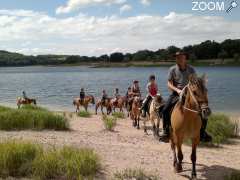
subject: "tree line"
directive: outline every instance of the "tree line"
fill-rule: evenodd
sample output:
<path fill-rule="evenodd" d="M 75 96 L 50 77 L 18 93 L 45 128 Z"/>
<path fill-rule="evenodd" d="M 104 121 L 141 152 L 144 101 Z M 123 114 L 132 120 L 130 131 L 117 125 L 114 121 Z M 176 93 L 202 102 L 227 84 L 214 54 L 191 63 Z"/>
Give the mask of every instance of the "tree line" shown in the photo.
<path fill-rule="evenodd" d="M 198 62 L 198 60 L 208 60 L 215 59 L 220 61 L 226 59 L 234 59 L 235 63 L 240 61 L 240 39 L 228 39 L 220 43 L 214 41 L 208 40 L 203 42 L 199 44 L 186 46 L 181 48 L 174 46 L 170 46 L 165 49 L 160 49 L 156 51 L 146 50 L 141 50 L 137 52 L 133 53 L 128 53 L 124 54 L 120 52 L 116 52 L 109 55 L 105 54 L 98 57 L 91 57 L 76 55 L 45 55 L 29 56 L 17 53 L 13 53 L 5 51 L 0 51 L 0 66 L 17 66 L 40 65 L 62 65 L 67 64 L 102 63 L 127 62 L 141 61 L 162 62 L 171 61 L 174 59 L 174 55 L 177 51 L 182 50 L 188 53 L 191 62 Z"/>

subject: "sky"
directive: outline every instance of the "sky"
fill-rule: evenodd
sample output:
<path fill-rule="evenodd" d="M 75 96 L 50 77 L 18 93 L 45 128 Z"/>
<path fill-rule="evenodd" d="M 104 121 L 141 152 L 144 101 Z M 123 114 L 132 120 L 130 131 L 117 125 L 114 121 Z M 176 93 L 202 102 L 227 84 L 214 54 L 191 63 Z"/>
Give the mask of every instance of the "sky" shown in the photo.
<path fill-rule="evenodd" d="M 228 13 L 225 11 L 230 7 L 232 0 L 146 0 L 40 0 L 0 0 L 0 49 L 29 55 L 48 54 L 61 54 L 78 55 L 97 56 L 117 52 L 130 53 L 145 49 L 156 50 L 173 45 L 180 47 L 199 43 L 206 40 L 214 40 L 220 42 L 226 39 L 240 39 L 240 0 L 235 0 L 238 6 L 234 8 Z M 221 6 L 224 2 L 224 8 Z"/>

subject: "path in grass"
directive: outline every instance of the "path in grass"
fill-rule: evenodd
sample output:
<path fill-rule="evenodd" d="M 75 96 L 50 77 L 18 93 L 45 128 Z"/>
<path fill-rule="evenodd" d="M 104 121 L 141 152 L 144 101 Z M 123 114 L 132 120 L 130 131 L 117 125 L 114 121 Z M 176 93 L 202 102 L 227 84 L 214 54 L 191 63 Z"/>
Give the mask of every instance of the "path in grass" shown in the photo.
<path fill-rule="evenodd" d="M 101 116 L 93 116 L 90 118 L 81 118 L 76 116 L 75 114 L 71 116 L 68 112 L 67 114 L 71 120 L 70 124 L 72 131 L 67 132 L 45 131 L 34 132 L 32 131 L 18 131 L 10 132 L 0 131 L 0 137 L 1 141 L 6 139 L 13 138 L 28 140 L 32 140 L 43 144 L 52 146 L 53 145 L 59 146 L 66 145 L 72 145 L 78 147 L 89 147 L 94 149 L 100 155 L 106 177 L 105 179 L 109 179 L 113 172 L 127 168 L 141 168 L 157 175 L 165 180 L 180 179 L 187 179 L 191 174 L 190 147 L 185 146 L 183 147 L 184 155 L 184 165 L 183 163 L 184 172 L 178 175 L 173 172 L 172 163 L 172 155 L 169 144 L 160 143 L 155 140 L 149 131 L 149 135 L 145 135 L 142 130 L 137 130 L 131 127 L 131 121 L 126 119 L 119 119 L 114 133 L 103 130 L 104 128 Z M 229 173 L 233 170 L 240 169 L 240 140 L 234 140 L 234 144 L 225 145 L 221 148 L 198 148 L 198 154 L 197 167 L 198 177 L 201 179 L 221 180 L 225 174 Z"/>

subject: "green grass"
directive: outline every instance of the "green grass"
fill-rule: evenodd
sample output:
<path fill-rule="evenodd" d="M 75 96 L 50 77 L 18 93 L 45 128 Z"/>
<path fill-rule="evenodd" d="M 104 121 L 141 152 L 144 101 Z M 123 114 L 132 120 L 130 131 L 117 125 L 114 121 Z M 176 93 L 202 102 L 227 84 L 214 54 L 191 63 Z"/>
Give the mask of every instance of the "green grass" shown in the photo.
<path fill-rule="evenodd" d="M 114 180 L 134 180 L 132 179 L 137 180 L 157 180 L 160 178 L 156 176 L 148 173 L 144 172 L 144 170 L 140 169 L 125 169 L 125 170 L 118 172 L 114 173 Z"/>
<path fill-rule="evenodd" d="M 208 120 L 207 132 L 208 132 L 212 135 L 213 141 L 212 143 L 216 145 L 219 145 L 223 143 L 227 143 L 229 138 L 235 136 L 235 132 L 236 126 L 230 119 L 227 115 L 221 114 L 214 114 L 210 116 Z"/>
<path fill-rule="evenodd" d="M 106 130 L 110 131 L 114 131 L 115 126 L 116 128 L 117 122 L 117 118 L 112 116 L 103 115 L 102 118 L 104 125 Z"/>
<path fill-rule="evenodd" d="M 91 113 L 86 111 L 80 111 L 76 114 L 80 117 L 89 118 L 91 117 Z"/>
<path fill-rule="evenodd" d="M 47 179 L 60 179 L 64 180 L 71 179 L 94 179 L 94 178 L 101 168 L 100 160 L 97 154 L 93 150 L 89 149 L 79 149 L 71 147 L 65 147 L 57 149 L 53 148 L 50 149 L 48 148 L 44 150 L 42 146 L 30 143 L 24 142 L 9 141 L 9 142 L 0 143 L 0 178 L 15 177 L 30 177 L 34 179 L 46 180 Z"/>
<path fill-rule="evenodd" d="M 27 129 L 38 130 L 48 129 L 55 130 L 68 130 L 69 128 L 68 120 L 64 117 L 60 115 L 57 115 L 45 109 L 39 107 L 25 106 L 23 108 L 19 109 L 14 109 L 10 108 L 0 107 L 0 130 L 23 130 Z"/>
<path fill-rule="evenodd" d="M 123 119 L 125 118 L 125 114 L 122 112 L 114 112 L 113 111 L 112 116 L 116 118 Z"/>
<path fill-rule="evenodd" d="M 35 158 L 42 150 L 40 146 L 25 142 L 18 143 L 17 141 L 8 141 L 10 142 L 0 143 L 0 177 L 5 178 L 9 176 L 16 177 L 29 176 L 31 172 L 31 169 L 32 163 Z"/>
<path fill-rule="evenodd" d="M 238 170 L 239 171 L 235 171 L 231 173 L 231 174 L 224 177 L 224 180 L 240 180 L 240 171 Z"/>

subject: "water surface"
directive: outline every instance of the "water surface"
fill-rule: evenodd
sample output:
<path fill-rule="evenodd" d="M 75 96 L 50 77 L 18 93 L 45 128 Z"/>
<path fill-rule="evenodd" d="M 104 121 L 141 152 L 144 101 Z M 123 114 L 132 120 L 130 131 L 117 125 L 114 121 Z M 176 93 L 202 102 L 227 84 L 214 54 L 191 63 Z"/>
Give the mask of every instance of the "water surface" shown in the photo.
<path fill-rule="evenodd" d="M 17 97 L 22 95 L 22 91 L 25 90 L 28 96 L 37 98 L 38 103 L 42 106 L 47 107 L 53 110 L 73 110 L 72 103 L 73 98 L 79 95 L 79 91 L 81 87 L 85 88 L 88 94 L 91 94 L 97 97 L 100 97 L 102 89 L 106 89 L 109 95 L 111 96 L 115 88 L 119 88 L 122 95 L 125 94 L 128 86 L 130 86 L 131 82 L 136 79 L 140 81 L 142 91 L 145 95 L 145 88 L 149 74 L 155 74 L 157 77 L 157 81 L 161 92 L 165 98 L 169 95 L 167 87 L 166 88 L 168 67 L 151 67 L 141 68 L 137 67 L 121 68 L 99 68 L 77 67 L 44 67 L 36 66 L 34 67 L 22 67 L 0 68 L 0 104 L 5 104 L 15 106 Z M 208 76 L 208 85 L 210 106 L 216 111 L 225 111 L 238 113 L 240 109 L 240 67 L 197 67 L 196 69 L 199 74 L 206 73 Z"/>

